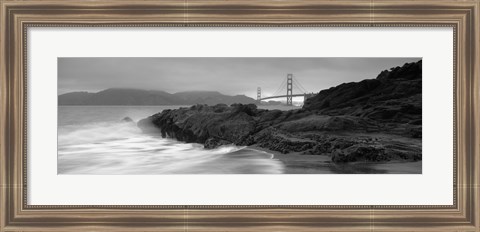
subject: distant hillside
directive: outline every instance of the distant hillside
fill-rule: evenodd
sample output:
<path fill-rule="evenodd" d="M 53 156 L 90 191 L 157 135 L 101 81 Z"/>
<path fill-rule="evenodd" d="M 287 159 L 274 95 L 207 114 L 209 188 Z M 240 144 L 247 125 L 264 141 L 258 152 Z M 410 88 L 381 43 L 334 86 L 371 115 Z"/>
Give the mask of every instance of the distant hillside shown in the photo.
<path fill-rule="evenodd" d="M 70 92 L 72 93 L 67 93 L 59 96 L 58 100 L 58 104 L 61 105 L 83 105 L 87 104 L 88 100 L 93 95 L 95 95 L 93 93 L 83 92 Z"/>
<path fill-rule="evenodd" d="M 202 104 L 213 105 L 222 103 L 227 104 L 240 103 L 244 104 L 255 103 L 255 100 L 246 96 L 242 95 L 231 96 L 222 94 L 218 92 L 208 91 L 199 91 L 181 92 L 172 94 L 162 91 L 153 91 L 134 89 L 129 89 L 111 88 L 96 93 L 80 92 L 75 92 L 63 94 L 58 96 L 58 104 L 61 105 L 185 105 Z"/>
<path fill-rule="evenodd" d="M 255 103 L 255 99 L 242 95 L 236 95 L 234 96 L 224 95 L 216 91 L 191 91 L 187 92 L 180 92 L 173 94 L 177 99 L 180 99 L 187 104 L 200 104 L 215 105 L 221 103 L 229 105 L 236 103 L 240 103 L 245 104 Z"/>

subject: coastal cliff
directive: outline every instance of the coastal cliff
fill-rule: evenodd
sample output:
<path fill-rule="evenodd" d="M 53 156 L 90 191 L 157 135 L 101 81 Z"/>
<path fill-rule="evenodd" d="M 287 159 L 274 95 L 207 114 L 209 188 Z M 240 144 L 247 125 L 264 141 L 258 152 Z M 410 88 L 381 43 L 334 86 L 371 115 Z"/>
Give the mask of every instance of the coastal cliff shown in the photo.
<path fill-rule="evenodd" d="M 162 137 L 167 137 L 190 143 L 201 143 L 207 148 L 213 148 L 227 144 L 256 146 L 283 153 L 294 153 L 330 156 L 333 162 L 345 162 L 366 161 L 373 162 L 398 160 L 415 161 L 422 159 L 421 139 L 422 133 L 422 62 L 420 61 L 383 71 L 374 79 L 369 79 L 359 82 L 345 83 L 320 92 L 306 101 L 302 109 L 286 111 L 258 109 L 255 104 L 234 104 L 230 105 L 220 104 L 214 106 L 200 105 L 172 110 L 165 110 L 138 122 L 138 126 L 145 132 L 161 133 Z"/>

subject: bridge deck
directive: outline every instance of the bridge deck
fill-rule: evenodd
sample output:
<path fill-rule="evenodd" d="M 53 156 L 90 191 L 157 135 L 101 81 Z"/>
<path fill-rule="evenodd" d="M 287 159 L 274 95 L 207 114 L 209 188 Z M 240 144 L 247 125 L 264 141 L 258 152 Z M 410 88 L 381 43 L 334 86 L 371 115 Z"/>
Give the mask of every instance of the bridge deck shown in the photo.
<path fill-rule="evenodd" d="M 286 95 L 277 95 L 279 96 L 275 96 L 265 97 L 258 100 L 264 100 L 278 98 L 284 98 L 288 96 Z M 294 97 L 302 97 L 306 95 L 307 94 L 294 94 L 290 96 Z"/>

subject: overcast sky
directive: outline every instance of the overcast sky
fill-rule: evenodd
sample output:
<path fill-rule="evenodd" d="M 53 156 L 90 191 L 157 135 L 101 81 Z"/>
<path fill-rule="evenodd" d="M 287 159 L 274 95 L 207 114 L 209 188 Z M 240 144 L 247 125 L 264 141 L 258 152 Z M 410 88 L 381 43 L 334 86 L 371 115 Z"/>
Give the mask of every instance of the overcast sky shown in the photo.
<path fill-rule="evenodd" d="M 58 58 L 58 94 L 77 91 L 97 92 L 109 88 L 132 88 L 150 90 L 161 90 L 172 93 L 184 91 L 200 90 L 217 91 L 230 95 L 244 94 L 255 99 L 257 87 L 262 87 L 262 96 L 268 96 L 274 93 L 281 85 L 288 73 L 293 73 L 294 79 L 310 92 L 316 92 L 343 83 L 375 78 L 381 71 L 392 67 L 401 66 L 405 63 L 417 61 L 422 58 Z M 299 92 L 294 87 L 294 94 Z"/>

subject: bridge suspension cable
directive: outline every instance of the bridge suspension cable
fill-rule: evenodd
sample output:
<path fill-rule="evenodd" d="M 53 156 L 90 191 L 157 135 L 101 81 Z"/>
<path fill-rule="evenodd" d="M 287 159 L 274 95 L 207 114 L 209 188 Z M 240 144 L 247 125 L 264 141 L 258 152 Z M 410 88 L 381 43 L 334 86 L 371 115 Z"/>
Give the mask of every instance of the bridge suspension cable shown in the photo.
<path fill-rule="evenodd" d="M 299 93 L 306 93 L 306 92 L 296 85 L 293 85 L 293 86 L 296 91 L 297 89 Z"/>
<path fill-rule="evenodd" d="M 300 82 L 295 79 L 293 79 L 294 85 L 295 86 L 303 93 L 307 93 L 308 92 L 300 83 Z"/>
<path fill-rule="evenodd" d="M 275 96 L 281 94 L 279 93 L 283 93 L 283 92 L 286 87 L 286 80 L 288 79 L 284 79 L 282 83 L 279 87 L 273 94 L 272 96 Z"/>

